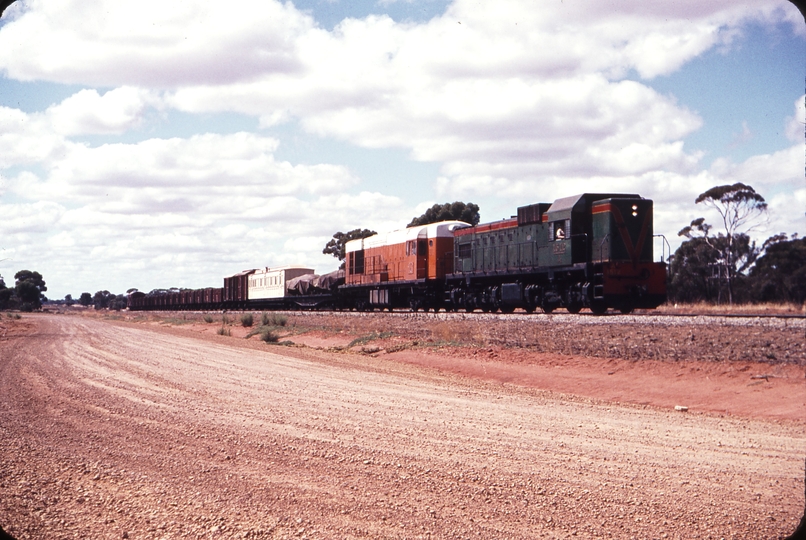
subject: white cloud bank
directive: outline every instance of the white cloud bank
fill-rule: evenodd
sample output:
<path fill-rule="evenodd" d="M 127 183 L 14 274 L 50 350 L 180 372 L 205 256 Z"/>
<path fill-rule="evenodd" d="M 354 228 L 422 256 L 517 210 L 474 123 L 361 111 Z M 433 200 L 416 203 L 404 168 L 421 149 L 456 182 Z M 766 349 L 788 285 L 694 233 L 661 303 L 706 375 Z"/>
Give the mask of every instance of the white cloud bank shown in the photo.
<path fill-rule="evenodd" d="M 673 233 L 700 209 L 691 207 L 695 196 L 713 185 L 742 179 L 773 191 L 771 207 L 791 213 L 794 201 L 803 200 L 803 146 L 797 135 L 804 99 L 785 129 L 794 146 L 735 165 L 720 159 L 703 171 L 700 154 L 687 151 L 683 141 L 703 124 L 698 114 L 639 81 L 670 73 L 709 49 L 730 46 L 748 21 L 789 22 L 796 32 L 804 32 L 800 14 L 785 0 L 590 3 L 573 0 L 535 4 L 518 1 L 478 2 L 455 0 L 443 15 L 421 24 L 397 23 L 385 15 L 345 20 L 329 33 L 290 3 L 261 0 L 120 3 L 114 1 L 30 0 L 16 3 L 3 15 L 11 19 L 0 30 L 0 67 L 8 78 L 77 84 L 89 87 L 37 114 L 0 106 L 0 192 L 6 200 L 2 210 L 15 218 L 0 222 L 3 254 L 41 269 L 51 260 L 70 261 L 64 270 L 49 270 L 74 293 L 100 268 L 118 290 L 130 285 L 135 275 L 152 284 L 200 286 L 241 266 L 300 262 L 320 266 L 309 247 L 341 228 L 398 226 L 412 211 L 399 198 L 384 195 L 382 186 L 367 188 L 346 167 L 336 164 L 296 165 L 273 158 L 281 140 L 258 133 L 210 134 L 89 146 L 75 137 L 124 134 L 149 122 L 149 114 L 173 108 L 191 114 L 235 112 L 253 116 L 264 129 L 294 120 L 309 133 L 367 148 L 404 148 L 413 159 L 442 163 L 432 196 L 442 199 L 472 198 L 511 213 L 518 204 L 592 190 L 637 192 L 656 199 L 657 227 Z M 32 244 L 44 234 L 50 250 L 48 260 Z M 168 269 L 183 277 L 164 284 Z M 785 226 L 803 224 L 793 217 Z M 781 197 L 782 188 L 796 195 Z"/>
<path fill-rule="evenodd" d="M 55 132 L 64 135 L 108 134 L 120 134 L 137 127 L 142 123 L 144 114 L 151 107 L 160 107 L 158 96 L 146 90 L 130 87 L 120 87 L 101 95 L 94 89 L 84 89 L 56 105 L 50 107 L 44 112 Z"/>

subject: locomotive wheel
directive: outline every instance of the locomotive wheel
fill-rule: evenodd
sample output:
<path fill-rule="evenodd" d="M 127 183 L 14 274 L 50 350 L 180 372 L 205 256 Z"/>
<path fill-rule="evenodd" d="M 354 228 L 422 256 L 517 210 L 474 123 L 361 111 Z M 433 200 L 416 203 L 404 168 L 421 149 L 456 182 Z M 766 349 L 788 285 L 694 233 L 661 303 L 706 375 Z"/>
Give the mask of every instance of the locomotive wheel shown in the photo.
<path fill-rule="evenodd" d="M 634 308 L 630 305 L 624 305 L 619 308 L 619 311 L 623 314 L 628 314 L 632 312 Z"/>
<path fill-rule="evenodd" d="M 575 302 L 570 302 L 568 306 L 567 307 L 567 311 L 572 314 L 577 314 L 581 311 L 582 307 L 582 303 L 574 301 Z"/>
<path fill-rule="evenodd" d="M 607 310 L 607 306 L 603 302 L 595 301 L 591 303 L 590 310 L 596 315 L 600 315 L 604 314 Z"/>
<path fill-rule="evenodd" d="M 514 306 L 503 306 L 500 308 L 502 313 L 506 314 L 510 314 L 514 312 L 515 308 Z"/>

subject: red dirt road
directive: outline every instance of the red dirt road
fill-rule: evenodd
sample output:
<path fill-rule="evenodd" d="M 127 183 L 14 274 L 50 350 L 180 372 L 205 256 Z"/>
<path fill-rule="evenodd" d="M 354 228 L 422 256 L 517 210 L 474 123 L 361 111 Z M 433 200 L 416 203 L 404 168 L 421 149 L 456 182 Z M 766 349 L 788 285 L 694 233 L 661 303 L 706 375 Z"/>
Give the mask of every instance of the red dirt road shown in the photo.
<path fill-rule="evenodd" d="M 643 362 L 528 352 L 501 348 L 356 353 L 269 346 L 257 341 L 79 317 L 44 315 L 0 322 L 0 524 L 17 539 L 36 538 L 781 538 L 793 531 L 803 511 L 803 459 L 806 455 L 803 367 L 762 365 L 769 379 L 750 379 L 757 365 Z M 292 342 L 334 341 L 326 333 L 289 335 Z M 708 404 L 732 399 L 728 416 Z M 692 407 L 688 414 L 673 411 L 675 403 Z"/>

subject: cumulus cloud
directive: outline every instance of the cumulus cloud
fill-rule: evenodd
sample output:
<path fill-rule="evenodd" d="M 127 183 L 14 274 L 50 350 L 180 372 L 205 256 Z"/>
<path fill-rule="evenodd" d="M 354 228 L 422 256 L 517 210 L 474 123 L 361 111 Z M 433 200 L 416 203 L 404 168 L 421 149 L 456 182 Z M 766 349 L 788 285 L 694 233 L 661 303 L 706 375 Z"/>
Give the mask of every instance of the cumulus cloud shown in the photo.
<path fill-rule="evenodd" d="M 60 218 L 66 210 L 61 206 L 51 201 L 41 201 L 35 203 L 6 205 L 0 204 L 0 214 L 4 217 L 0 222 L 0 232 L 3 236 L 24 233 L 39 233 L 48 231 Z"/>
<path fill-rule="evenodd" d="M 58 82 L 110 86 L 126 85 L 156 87 L 169 87 L 186 84 L 219 84 L 251 79 L 259 72 L 293 72 L 299 68 L 295 47 L 295 37 L 313 26 L 313 21 L 290 4 L 273 1 L 237 0 L 230 2 L 191 2 L 167 3 L 153 0 L 131 3 L 108 0 L 52 2 L 48 0 L 30 0 L 15 6 L 7 15 L 11 20 L 0 32 L 0 64 L 10 77 L 22 80 L 44 79 Z"/>
<path fill-rule="evenodd" d="M 64 100 L 59 104 L 51 106 L 44 113 L 56 133 L 64 135 L 99 134 L 120 134 L 141 124 L 144 114 L 149 107 L 159 107 L 159 97 L 147 90 L 130 87 L 120 87 L 100 95 L 96 89 L 84 89 Z"/>
<path fill-rule="evenodd" d="M 140 4 L 135 8 L 107 0 L 55 3 L 33 0 L 0 31 L 0 64 L 12 77 L 113 85 L 133 85 L 100 95 L 87 89 L 50 110 L 53 123 L 63 133 L 113 133 L 136 125 L 152 95 L 133 87 L 168 88 L 163 104 L 189 113 L 231 111 L 256 116 L 264 129 L 297 118 L 308 132 L 371 148 L 407 148 L 415 160 L 444 162 L 444 175 L 461 183 L 473 178 L 497 177 L 518 181 L 550 174 L 634 175 L 661 168 L 684 172 L 696 168 L 700 155 L 686 152 L 681 140 L 701 126 L 701 118 L 673 100 L 623 76 L 633 72 L 646 79 L 669 73 L 708 49 L 729 44 L 747 20 L 779 20 L 787 16 L 781 2 L 685 1 L 650 7 L 635 0 L 594 6 L 573 2 L 550 3 L 538 9 L 516 0 L 488 3 L 455 0 L 442 15 L 422 24 L 397 23 L 386 15 L 345 20 L 328 33 L 290 3 L 238 1 L 232 4 L 189 2 L 174 5 Z"/>
<path fill-rule="evenodd" d="M 405 209 L 401 199 L 370 192 L 348 193 L 359 180 L 343 166 L 326 164 L 296 165 L 273 158 L 278 140 L 249 133 L 226 134 L 204 134 L 187 138 L 151 139 L 137 143 L 106 144 L 95 147 L 74 144 L 66 146 L 64 153 L 41 162 L 42 175 L 27 171 L 5 178 L 6 195 L 16 202 L 0 205 L 0 244 L 5 258 L 26 262 L 70 290 L 73 283 L 94 282 L 99 287 L 120 292 L 133 286 L 147 289 L 170 285 L 198 287 L 218 285 L 221 277 L 254 265 L 303 264 L 318 267 L 332 263 L 318 250 L 309 250 L 315 238 L 322 244 L 343 225 L 356 227 L 359 220 L 388 226 Z M 303 238 L 298 249 L 287 253 L 282 247 L 297 238 Z M 170 283 L 166 283 L 165 269 L 171 269 Z M 97 268 L 106 268 L 99 278 Z"/>
<path fill-rule="evenodd" d="M 458 0 L 441 16 L 423 24 L 399 24 L 384 16 L 345 20 L 330 33 L 314 27 L 299 36 L 296 48 L 302 69 L 294 73 L 261 73 L 255 80 L 224 85 L 185 86 L 168 93 L 167 100 L 173 107 L 192 112 L 226 109 L 259 116 L 265 127 L 296 117 L 307 131 L 370 148 L 407 148 L 415 160 L 442 162 L 444 179 L 500 189 L 500 183 L 479 182 L 484 178 L 496 178 L 513 183 L 548 175 L 634 175 L 661 168 L 681 172 L 697 168 L 701 154 L 686 152 L 682 140 L 703 124 L 698 115 L 640 82 L 621 78 L 634 71 L 644 78 L 670 73 L 711 47 L 728 45 L 746 21 L 773 19 L 781 8 L 781 3 L 681 2 L 649 10 L 644 4 L 627 1 L 605 8 L 558 2 L 536 10 L 520 2 L 480 4 Z"/>
<path fill-rule="evenodd" d="M 793 116 L 786 119 L 785 132 L 788 139 L 794 142 L 802 142 L 806 133 L 806 94 L 795 100 L 794 107 L 795 110 Z"/>
<path fill-rule="evenodd" d="M 28 114 L 18 109 L 0 106 L 0 170 L 18 165 L 47 162 L 68 151 L 75 146 L 54 131 L 41 114 Z"/>

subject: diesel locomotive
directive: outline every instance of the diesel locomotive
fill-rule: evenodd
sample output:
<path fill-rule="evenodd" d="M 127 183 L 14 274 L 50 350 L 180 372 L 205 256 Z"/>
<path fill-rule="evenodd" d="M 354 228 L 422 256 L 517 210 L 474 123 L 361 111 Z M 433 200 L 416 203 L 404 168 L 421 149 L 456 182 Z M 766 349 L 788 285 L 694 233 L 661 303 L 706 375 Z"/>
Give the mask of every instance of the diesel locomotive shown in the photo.
<path fill-rule="evenodd" d="M 634 194 L 586 193 L 553 201 L 520 207 L 512 218 L 474 226 L 464 222 L 450 221 L 412 227 L 347 242 L 344 270 L 318 277 L 309 269 L 297 267 L 245 271 L 224 279 L 224 288 L 143 295 L 137 292 L 129 297 L 129 309 L 350 309 L 360 310 L 391 309 L 508 312 L 520 308 L 530 313 L 539 308 L 548 314 L 560 307 L 574 314 L 586 308 L 599 315 L 612 308 L 627 314 L 636 308 L 652 309 L 666 301 L 666 264 L 653 261 L 653 202 Z"/>

